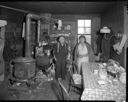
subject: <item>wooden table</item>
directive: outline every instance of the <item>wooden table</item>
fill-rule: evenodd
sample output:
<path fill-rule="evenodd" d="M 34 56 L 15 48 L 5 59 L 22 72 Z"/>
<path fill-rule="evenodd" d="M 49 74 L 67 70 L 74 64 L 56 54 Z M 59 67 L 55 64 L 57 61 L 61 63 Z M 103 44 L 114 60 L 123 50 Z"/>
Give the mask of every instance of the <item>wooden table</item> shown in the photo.
<path fill-rule="evenodd" d="M 93 69 L 98 69 L 98 63 L 83 63 L 82 66 L 82 70 L 83 80 L 84 90 L 82 95 L 81 100 L 110 100 L 119 102 L 120 101 L 126 99 L 126 84 L 123 84 L 118 81 L 117 83 L 113 85 L 113 84 L 108 83 L 105 85 L 100 85 L 98 84 L 98 80 L 100 80 L 100 78 L 97 73 L 96 76 L 93 71 L 95 70 Z"/>

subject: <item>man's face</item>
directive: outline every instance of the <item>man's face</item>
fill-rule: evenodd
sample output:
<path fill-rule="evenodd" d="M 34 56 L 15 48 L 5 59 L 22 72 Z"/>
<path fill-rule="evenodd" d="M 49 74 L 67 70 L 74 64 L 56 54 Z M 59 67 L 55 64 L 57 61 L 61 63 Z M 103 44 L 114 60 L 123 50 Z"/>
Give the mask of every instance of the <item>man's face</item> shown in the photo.
<path fill-rule="evenodd" d="M 80 43 L 84 43 L 85 41 L 86 40 L 82 37 L 81 39 L 80 37 Z"/>
<path fill-rule="evenodd" d="M 65 41 L 65 38 L 64 37 L 60 37 L 59 40 L 62 45 Z"/>

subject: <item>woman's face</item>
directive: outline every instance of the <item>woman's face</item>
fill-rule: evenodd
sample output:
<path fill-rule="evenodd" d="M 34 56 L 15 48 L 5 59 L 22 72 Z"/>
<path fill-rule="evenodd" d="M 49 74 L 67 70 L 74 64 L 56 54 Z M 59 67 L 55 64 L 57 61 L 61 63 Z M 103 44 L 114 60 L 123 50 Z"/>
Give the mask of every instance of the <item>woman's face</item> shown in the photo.
<path fill-rule="evenodd" d="M 62 45 L 65 41 L 65 38 L 64 37 L 60 37 L 59 40 Z"/>
<path fill-rule="evenodd" d="M 85 38 L 81 37 L 83 38 L 80 38 L 80 43 L 84 43 L 85 42 Z"/>

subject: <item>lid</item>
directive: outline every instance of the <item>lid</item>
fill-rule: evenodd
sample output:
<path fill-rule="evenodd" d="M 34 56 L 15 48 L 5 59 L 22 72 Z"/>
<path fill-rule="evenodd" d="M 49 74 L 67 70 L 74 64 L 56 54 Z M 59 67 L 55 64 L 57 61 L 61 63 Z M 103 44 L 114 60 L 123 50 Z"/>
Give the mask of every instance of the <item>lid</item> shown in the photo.
<path fill-rule="evenodd" d="M 12 60 L 15 62 L 32 62 L 36 60 L 30 57 L 19 57 L 19 58 Z"/>

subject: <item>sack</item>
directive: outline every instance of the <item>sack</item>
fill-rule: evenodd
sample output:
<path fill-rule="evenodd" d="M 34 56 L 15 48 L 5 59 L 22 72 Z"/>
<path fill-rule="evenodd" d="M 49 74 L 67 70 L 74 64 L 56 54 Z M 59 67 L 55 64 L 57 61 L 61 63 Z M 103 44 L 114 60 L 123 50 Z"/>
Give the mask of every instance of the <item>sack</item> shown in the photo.
<path fill-rule="evenodd" d="M 79 74 L 73 74 L 73 79 L 75 84 L 81 84 L 81 79 L 82 81 L 81 76 L 80 74 Z"/>

